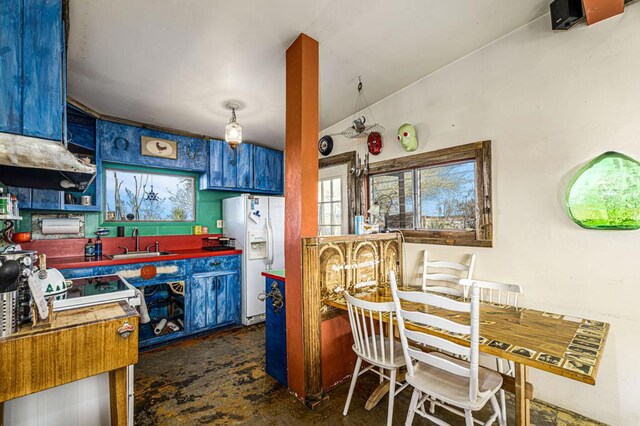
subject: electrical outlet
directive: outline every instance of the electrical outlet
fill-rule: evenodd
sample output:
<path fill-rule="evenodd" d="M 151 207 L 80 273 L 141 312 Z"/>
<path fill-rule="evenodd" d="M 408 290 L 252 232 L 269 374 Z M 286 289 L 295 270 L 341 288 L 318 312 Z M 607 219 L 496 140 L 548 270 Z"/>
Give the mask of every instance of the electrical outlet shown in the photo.
<path fill-rule="evenodd" d="M 216 226 L 219 228 L 223 228 L 224 227 L 224 223 L 223 220 L 217 220 Z"/>

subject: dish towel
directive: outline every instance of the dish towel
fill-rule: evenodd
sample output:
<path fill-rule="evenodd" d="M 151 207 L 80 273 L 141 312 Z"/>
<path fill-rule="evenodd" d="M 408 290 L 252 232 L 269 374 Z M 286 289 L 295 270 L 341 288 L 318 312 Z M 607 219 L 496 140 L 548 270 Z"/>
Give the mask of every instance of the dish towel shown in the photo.
<path fill-rule="evenodd" d="M 140 305 L 138 306 L 138 310 L 140 314 L 141 318 L 140 319 L 140 323 L 144 324 L 150 322 L 150 318 L 148 312 L 147 306 L 145 301 L 144 294 L 137 288 L 135 288 L 136 296 L 138 297 L 140 301 Z"/>

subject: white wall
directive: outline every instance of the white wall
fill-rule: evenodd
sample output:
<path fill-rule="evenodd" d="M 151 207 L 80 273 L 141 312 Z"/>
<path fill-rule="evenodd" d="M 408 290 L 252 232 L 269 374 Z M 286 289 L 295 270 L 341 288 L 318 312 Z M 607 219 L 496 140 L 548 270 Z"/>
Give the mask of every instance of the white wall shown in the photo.
<path fill-rule="evenodd" d="M 606 151 L 616 150 L 640 160 L 640 4 L 631 4 L 625 14 L 589 27 L 581 26 L 566 32 L 551 32 L 548 15 L 451 64 L 372 106 L 374 117 L 388 129 L 383 135 L 383 151 L 374 161 L 407 155 L 396 141 L 396 129 L 404 122 L 415 124 L 418 134 L 420 152 L 487 139 L 492 140 L 495 232 L 493 249 L 407 244 L 407 269 L 417 269 L 420 251 L 426 247 L 438 258 L 456 259 L 471 251 L 477 254 L 477 278 L 519 283 L 525 290 L 524 306 L 610 322 L 611 329 L 595 387 L 535 370 L 532 374 L 536 397 L 609 424 L 640 425 L 640 366 L 637 353 L 640 349 L 640 276 L 638 265 L 640 250 L 640 231 L 589 231 L 576 226 L 564 213 L 562 198 L 567 181 L 579 166 Z M 334 154 L 354 150 L 357 142 L 334 136 Z M 350 117 L 320 133 L 338 133 L 349 125 Z M 358 144 L 361 154 L 367 150 L 362 141 Z"/>

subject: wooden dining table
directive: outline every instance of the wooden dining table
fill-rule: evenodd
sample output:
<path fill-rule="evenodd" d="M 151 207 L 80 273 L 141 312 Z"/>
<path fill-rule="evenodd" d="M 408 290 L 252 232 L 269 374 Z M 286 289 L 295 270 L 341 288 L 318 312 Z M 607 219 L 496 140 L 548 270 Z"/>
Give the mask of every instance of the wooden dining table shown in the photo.
<path fill-rule="evenodd" d="M 530 402 L 533 398 L 533 386 L 529 381 L 529 368 L 534 368 L 594 386 L 610 326 L 608 323 L 579 318 L 561 314 L 481 302 L 480 307 L 480 352 L 515 362 L 515 377 L 503 375 L 503 389 L 515 394 L 516 425 L 530 425 Z M 430 306 L 411 303 L 403 303 L 404 309 L 428 312 L 456 322 L 469 323 L 469 314 L 454 312 Z M 405 321 L 405 328 L 424 332 L 460 344 L 469 345 L 469 336 L 448 333 L 436 328 L 419 325 Z M 375 302 L 387 302 L 392 301 L 389 287 L 383 287 L 371 292 L 353 295 L 364 300 Z M 327 305 L 346 311 L 347 307 L 346 302 L 341 295 L 322 301 Z M 385 393 L 377 391 L 371 396 L 377 400 L 383 397 Z M 414 287 L 400 288 L 410 291 L 421 291 Z M 384 320 L 389 322 L 388 316 Z"/>

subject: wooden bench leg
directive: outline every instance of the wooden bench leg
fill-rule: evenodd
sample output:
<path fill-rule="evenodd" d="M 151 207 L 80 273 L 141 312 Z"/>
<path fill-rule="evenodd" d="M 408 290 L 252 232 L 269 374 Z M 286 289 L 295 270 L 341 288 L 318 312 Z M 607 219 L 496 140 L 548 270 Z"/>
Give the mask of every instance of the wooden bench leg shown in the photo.
<path fill-rule="evenodd" d="M 526 366 L 515 362 L 515 410 L 516 416 L 515 420 L 516 426 L 530 426 L 530 401 L 527 397 L 526 387 L 529 377 L 529 372 Z"/>
<path fill-rule="evenodd" d="M 110 409 L 111 415 L 111 426 L 127 426 L 127 371 L 126 367 L 123 367 L 109 372 Z"/>

